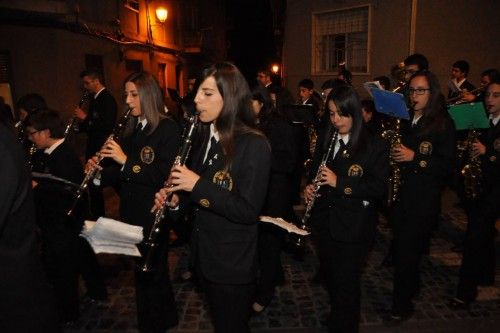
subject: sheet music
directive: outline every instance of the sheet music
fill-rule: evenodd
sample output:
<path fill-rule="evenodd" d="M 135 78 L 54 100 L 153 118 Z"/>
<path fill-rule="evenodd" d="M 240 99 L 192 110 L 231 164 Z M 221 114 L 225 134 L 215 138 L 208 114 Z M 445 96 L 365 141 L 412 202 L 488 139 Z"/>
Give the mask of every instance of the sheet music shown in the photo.
<path fill-rule="evenodd" d="M 288 231 L 290 233 L 295 233 L 299 235 L 305 236 L 310 234 L 311 233 L 298 227 L 294 224 L 286 221 L 281 218 L 276 218 L 268 216 L 260 216 L 259 219 L 260 221 L 273 224 Z"/>
<path fill-rule="evenodd" d="M 92 221 L 85 221 L 83 229 L 80 235 L 88 241 L 96 254 L 101 253 L 108 253 L 121 254 L 135 256 L 141 256 L 141 255 L 136 245 L 142 241 L 143 237 L 142 227 L 128 224 L 108 218 L 100 217 L 96 222 Z"/>

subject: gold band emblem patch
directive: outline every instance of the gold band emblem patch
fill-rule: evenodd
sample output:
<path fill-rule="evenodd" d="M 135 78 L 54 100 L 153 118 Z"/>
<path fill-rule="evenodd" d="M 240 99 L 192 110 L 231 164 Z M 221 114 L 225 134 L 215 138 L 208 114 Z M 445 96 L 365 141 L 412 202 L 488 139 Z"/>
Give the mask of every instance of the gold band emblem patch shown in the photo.
<path fill-rule="evenodd" d="M 344 190 L 344 194 L 349 195 L 353 194 L 352 193 L 352 189 L 350 187 L 346 187 Z"/>
<path fill-rule="evenodd" d="M 363 169 L 360 165 L 356 164 L 354 164 L 350 166 L 348 170 L 348 176 L 353 177 L 361 177 L 363 174 Z"/>
<path fill-rule="evenodd" d="M 233 187 L 233 181 L 231 176 L 228 172 L 222 171 L 217 171 L 214 176 L 213 179 L 213 183 L 214 183 L 227 190 L 231 191 Z"/>
<path fill-rule="evenodd" d="M 202 207 L 208 208 L 210 205 L 210 204 L 209 200 L 205 199 L 201 199 L 199 202 Z"/>
<path fill-rule="evenodd" d="M 419 162 L 419 166 L 423 168 L 427 167 L 427 162 L 423 160 Z"/>
<path fill-rule="evenodd" d="M 432 143 L 431 143 L 427 141 L 422 141 L 419 147 L 419 152 L 424 155 L 430 155 L 432 152 L 433 148 Z"/>
<path fill-rule="evenodd" d="M 139 165 L 135 165 L 132 167 L 132 171 L 135 173 L 139 173 L 141 171 L 141 167 Z"/>
<path fill-rule="evenodd" d="M 155 155 L 155 153 L 151 146 L 146 146 L 142 148 L 140 154 L 141 161 L 146 164 L 150 164 L 154 161 Z"/>

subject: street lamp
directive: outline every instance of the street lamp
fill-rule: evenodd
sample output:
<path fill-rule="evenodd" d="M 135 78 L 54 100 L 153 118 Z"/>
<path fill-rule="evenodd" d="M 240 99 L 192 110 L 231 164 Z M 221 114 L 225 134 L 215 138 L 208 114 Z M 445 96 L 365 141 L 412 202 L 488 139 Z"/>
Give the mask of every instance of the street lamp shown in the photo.
<path fill-rule="evenodd" d="M 273 64 L 271 68 L 273 73 L 276 74 L 280 73 L 279 72 L 280 67 L 279 66 L 278 64 Z"/>
<path fill-rule="evenodd" d="M 156 10 L 156 16 L 158 20 L 162 23 L 164 23 L 166 21 L 168 14 L 168 10 L 163 7 L 158 7 Z"/>

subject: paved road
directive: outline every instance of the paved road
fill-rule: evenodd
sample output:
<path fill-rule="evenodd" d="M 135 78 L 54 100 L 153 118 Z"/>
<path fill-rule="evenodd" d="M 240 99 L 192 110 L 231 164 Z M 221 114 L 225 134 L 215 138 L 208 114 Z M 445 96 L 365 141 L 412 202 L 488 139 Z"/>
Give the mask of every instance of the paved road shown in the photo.
<path fill-rule="evenodd" d="M 362 305 L 361 332 L 500 332 L 500 273 L 497 269 L 497 285 L 480 289 L 479 301 L 472 306 L 469 311 L 454 311 L 448 307 L 447 300 L 454 292 L 461 255 L 451 250 L 454 244 L 458 242 L 463 233 L 466 221 L 462 211 L 454 205 L 456 199 L 449 192 L 444 195 L 443 206 L 443 220 L 433 237 L 429 256 L 424 260 L 422 267 L 422 284 L 421 293 L 416 305 L 415 316 L 398 328 L 387 328 L 382 323 L 382 318 L 389 312 L 392 286 L 392 271 L 388 268 L 379 268 L 379 264 L 386 253 L 390 237 L 390 231 L 384 222 L 380 224 L 374 246 L 368 259 L 362 284 Z M 262 314 L 251 319 L 252 332 L 263 333 L 298 333 L 327 332 L 321 323 L 329 310 L 327 294 L 321 285 L 309 283 L 317 262 L 311 247 L 303 261 L 296 261 L 290 254 L 284 253 L 283 260 L 286 277 L 286 284 L 278 288 L 276 297 Z M 103 267 L 110 293 L 109 301 L 96 304 L 82 303 L 82 316 L 79 322 L 66 332 L 136 332 L 132 261 L 125 257 L 110 255 L 99 255 Z M 181 333 L 196 332 L 211 332 L 210 320 L 203 297 L 192 284 L 176 282 L 179 276 L 187 267 L 187 248 L 181 247 L 172 250 L 169 259 L 179 313 L 181 319 L 178 327 L 169 331 Z"/>

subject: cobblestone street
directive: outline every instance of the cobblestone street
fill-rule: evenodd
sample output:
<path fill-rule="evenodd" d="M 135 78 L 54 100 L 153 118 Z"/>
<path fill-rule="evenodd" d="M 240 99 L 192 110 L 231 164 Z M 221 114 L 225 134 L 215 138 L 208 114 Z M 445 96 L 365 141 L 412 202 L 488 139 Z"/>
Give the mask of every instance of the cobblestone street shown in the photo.
<path fill-rule="evenodd" d="M 472 305 L 469 311 L 455 311 L 449 308 L 448 299 L 454 294 L 461 257 L 460 253 L 452 251 L 452 247 L 459 243 L 464 230 L 466 221 L 462 211 L 454 205 L 455 201 L 454 196 L 447 192 L 443 201 L 443 219 L 433 237 L 429 256 L 424 260 L 421 268 L 422 274 L 422 285 L 414 316 L 398 328 L 388 328 L 383 325 L 382 319 L 390 309 L 392 285 L 392 269 L 378 267 L 387 252 L 390 236 L 390 231 L 385 223 L 380 224 L 374 246 L 370 254 L 362 282 L 362 294 L 361 332 L 498 332 L 500 325 L 500 275 L 497 267 L 496 286 L 481 288 L 478 301 Z M 282 257 L 285 270 L 286 284 L 277 288 L 276 297 L 263 313 L 251 319 L 252 332 L 327 332 L 322 322 L 329 310 L 327 294 L 321 285 L 311 283 L 310 279 L 314 273 L 317 261 L 310 248 L 303 261 L 297 261 L 290 254 L 284 253 Z M 82 317 L 75 327 L 66 332 L 137 332 L 135 321 L 135 303 L 133 283 L 133 261 L 127 257 L 112 255 L 99 255 L 99 259 L 102 264 L 110 296 L 106 303 L 82 303 Z M 169 260 L 180 320 L 178 327 L 168 331 L 181 333 L 196 332 L 211 332 L 211 325 L 203 297 L 192 284 L 178 282 L 179 275 L 187 268 L 187 248 L 181 247 L 171 250 Z"/>

